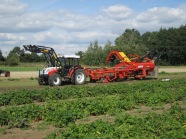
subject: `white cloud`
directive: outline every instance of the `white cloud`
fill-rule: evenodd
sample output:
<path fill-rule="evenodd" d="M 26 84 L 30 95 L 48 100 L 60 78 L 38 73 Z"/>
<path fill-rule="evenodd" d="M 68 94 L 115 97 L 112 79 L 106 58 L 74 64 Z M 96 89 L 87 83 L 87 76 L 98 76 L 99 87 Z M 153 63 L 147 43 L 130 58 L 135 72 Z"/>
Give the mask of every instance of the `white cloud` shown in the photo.
<path fill-rule="evenodd" d="M 68 10 L 63 9 L 57 10 L 35 12 L 31 12 L 26 9 L 29 5 L 17 0 L 1 0 L 0 11 L 0 49 L 7 51 L 8 46 L 11 49 L 16 46 L 21 46 L 24 44 L 34 44 L 43 45 L 47 46 L 52 47 L 58 52 L 58 51 L 71 54 L 76 52 L 80 50 L 84 50 L 88 47 L 90 42 L 97 40 L 101 44 L 105 44 L 107 40 L 114 42 L 115 38 L 123 33 L 126 28 L 134 28 L 142 32 L 159 30 L 160 27 L 178 27 L 181 25 L 186 23 L 186 14 L 184 5 L 176 8 L 162 7 L 153 7 L 142 12 L 138 13 L 134 10 L 124 5 L 113 5 L 101 9 L 92 15 L 88 15 L 78 14 Z"/>
<path fill-rule="evenodd" d="M 170 24 L 168 23 L 176 22 L 182 18 L 182 15 L 185 15 L 184 11 L 181 9 L 176 8 L 160 7 L 154 7 L 150 9 L 149 9 L 146 11 L 139 14 L 136 19 L 141 22 L 150 22 L 165 23 Z"/>
<path fill-rule="evenodd" d="M 106 13 L 110 18 L 118 19 L 119 20 L 123 20 L 130 17 L 132 15 L 133 11 L 133 10 L 126 6 L 122 5 L 114 5 L 107 8 L 101 10 Z"/>
<path fill-rule="evenodd" d="M 14 41 L 19 40 L 17 41 L 22 41 L 26 39 L 25 37 L 20 35 L 7 33 L 0 33 L 0 41 L 12 41 L 13 40 Z"/>
<path fill-rule="evenodd" d="M 19 2 L 21 1 L 15 0 L 1 0 L 0 3 L 1 1 L 0 8 L 0 16 L 5 15 L 7 16 L 14 15 L 22 13 L 26 10 L 27 6 L 26 4 Z"/>
<path fill-rule="evenodd" d="M 184 9 L 180 8 L 176 8 L 160 7 L 152 7 L 154 8 L 147 9 L 147 10 L 140 13 L 136 16 L 135 21 L 138 25 L 137 29 L 138 29 L 143 32 L 148 31 L 152 31 L 159 30 L 162 26 L 163 28 L 174 27 L 178 27 L 186 23 L 186 13 Z"/>

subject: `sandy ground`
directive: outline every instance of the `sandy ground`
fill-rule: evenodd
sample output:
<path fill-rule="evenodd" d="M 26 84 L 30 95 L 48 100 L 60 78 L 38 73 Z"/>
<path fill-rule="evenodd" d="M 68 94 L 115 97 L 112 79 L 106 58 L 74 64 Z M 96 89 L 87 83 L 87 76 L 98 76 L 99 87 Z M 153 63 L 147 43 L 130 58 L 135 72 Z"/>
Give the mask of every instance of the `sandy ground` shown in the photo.
<path fill-rule="evenodd" d="M 13 72 L 9 73 L 12 75 L 10 75 L 11 77 L 9 78 L 33 78 L 31 77 L 35 78 L 38 77 L 38 72 L 36 71 L 33 72 L 33 71 L 29 72 Z M 186 72 L 186 68 L 185 67 L 182 67 L 178 68 L 159 68 L 159 72 L 163 72 L 162 71 L 169 73 L 178 72 Z"/>
<path fill-rule="evenodd" d="M 36 71 L 32 71 L 28 72 L 29 71 L 25 72 L 11 72 L 10 74 L 10 78 L 33 78 L 31 77 L 35 78 L 38 77 L 38 72 Z"/>
<path fill-rule="evenodd" d="M 169 73 L 182 72 L 186 72 L 186 67 L 174 68 L 170 67 L 172 68 L 159 68 L 158 71 L 160 72 L 165 71 L 163 72 Z"/>
<path fill-rule="evenodd" d="M 56 128 L 50 125 L 48 126 L 43 127 L 43 129 L 39 129 L 39 124 L 43 122 L 39 122 L 37 123 L 32 123 L 30 128 L 28 129 L 13 128 L 7 129 L 4 131 L 6 133 L 0 134 L 0 139 L 42 139 L 48 135 L 56 130 Z"/>

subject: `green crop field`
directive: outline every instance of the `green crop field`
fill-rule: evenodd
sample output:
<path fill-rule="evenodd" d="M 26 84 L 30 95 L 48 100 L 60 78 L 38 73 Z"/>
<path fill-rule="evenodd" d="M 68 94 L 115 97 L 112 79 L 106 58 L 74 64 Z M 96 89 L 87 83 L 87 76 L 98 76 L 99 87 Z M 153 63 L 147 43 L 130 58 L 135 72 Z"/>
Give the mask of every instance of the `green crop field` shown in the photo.
<path fill-rule="evenodd" d="M 174 72 L 175 69 L 185 69 L 185 66 L 177 67 L 160 67 L 161 71 L 156 80 L 149 78 L 145 80 L 134 80 L 121 82 L 107 83 L 108 84 L 100 83 L 88 83 L 79 86 L 66 84 L 58 87 L 39 86 L 37 82 L 37 77 L 32 75 L 39 69 L 41 69 L 46 66 L 42 63 L 25 63 L 15 67 L 1 67 L 1 69 L 8 70 L 15 74 L 16 73 L 22 74 L 28 71 L 33 71 L 28 73 L 28 77 L 21 78 L 9 77 L 11 78 L 0 77 L 0 138 L 5 139 L 26 138 L 30 135 L 33 139 L 38 138 L 56 139 L 54 138 L 75 138 L 79 139 L 100 138 L 104 139 L 131 138 L 186 138 L 186 72 Z M 173 69 L 171 73 L 161 69 Z M 168 81 L 162 81 L 162 79 L 171 79 Z"/>
<path fill-rule="evenodd" d="M 37 79 L 33 78 L 23 79 L 13 78 L 9 78 L 11 79 L 0 79 L 0 93 L 6 92 L 6 90 L 13 90 L 18 89 L 18 90 L 22 88 L 32 87 L 36 87 L 38 86 Z"/>
<path fill-rule="evenodd" d="M 45 135 L 45 138 L 51 139 L 58 138 L 80 138 L 78 139 L 87 138 L 105 138 L 103 139 L 123 138 L 186 138 L 186 79 L 182 78 L 183 79 L 175 79 L 165 82 L 158 80 L 144 81 L 125 83 L 125 82 L 104 84 L 86 85 L 77 86 L 69 85 L 61 87 L 47 87 L 40 89 L 23 89 L 7 91 L 0 94 L 0 138 L 3 138 L 7 136 L 9 130 L 16 128 L 28 130 L 34 130 L 31 125 L 34 123 L 38 123 L 43 122 L 43 125 L 50 125 L 54 126 L 55 130 L 50 132 L 50 134 Z M 37 129 L 41 129 L 41 124 Z"/>

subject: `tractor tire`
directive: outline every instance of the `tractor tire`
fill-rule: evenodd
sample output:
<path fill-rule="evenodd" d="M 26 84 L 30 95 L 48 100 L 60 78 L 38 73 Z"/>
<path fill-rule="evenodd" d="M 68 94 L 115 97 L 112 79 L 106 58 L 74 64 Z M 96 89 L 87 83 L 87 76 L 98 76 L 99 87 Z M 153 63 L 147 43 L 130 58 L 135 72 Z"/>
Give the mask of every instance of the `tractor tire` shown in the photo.
<path fill-rule="evenodd" d="M 38 84 L 40 85 L 44 85 L 44 83 L 43 78 L 39 77 L 38 80 Z"/>
<path fill-rule="evenodd" d="M 50 86 L 60 86 L 62 82 L 61 76 L 59 74 L 55 73 L 53 75 L 49 76 L 48 82 Z"/>
<path fill-rule="evenodd" d="M 41 85 L 48 85 L 48 81 L 47 78 L 45 78 L 39 77 L 38 80 L 38 84 Z"/>
<path fill-rule="evenodd" d="M 90 83 L 96 83 L 96 80 L 95 80 L 91 78 L 90 79 Z"/>
<path fill-rule="evenodd" d="M 74 72 L 71 79 L 71 83 L 76 85 L 80 85 L 85 83 L 86 79 L 86 75 L 83 69 L 79 69 L 75 70 L 75 74 Z"/>

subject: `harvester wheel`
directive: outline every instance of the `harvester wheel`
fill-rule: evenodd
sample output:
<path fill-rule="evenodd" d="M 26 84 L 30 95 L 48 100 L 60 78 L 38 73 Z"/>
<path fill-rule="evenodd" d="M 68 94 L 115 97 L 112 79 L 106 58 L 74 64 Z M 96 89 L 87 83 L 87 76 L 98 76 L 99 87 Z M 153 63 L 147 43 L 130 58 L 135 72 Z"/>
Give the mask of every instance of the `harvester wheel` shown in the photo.
<path fill-rule="evenodd" d="M 62 82 L 61 76 L 59 74 L 55 73 L 53 75 L 49 76 L 49 81 L 48 81 L 50 86 L 60 86 Z"/>
<path fill-rule="evenodd" d="M 118 82 L 127 81 L 131 79 L 129 77 L 121 78 L 118 77 L 115 81 Z"/>
<path fill-rule="evenodd" d="M 76 85 L 80 84 L 78 85 L 83 84 L 84 84 L 86 80 L 86 75 L 83 69 L 77 69 L 76 71 L 75 69 L 75 74 L 73 74 L 71 80 L 72 84 L 78 84 Z"/>

